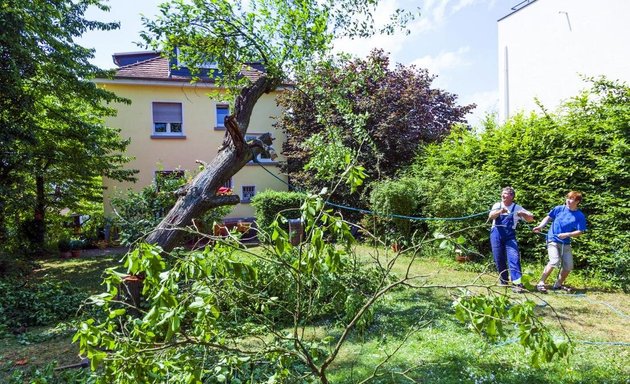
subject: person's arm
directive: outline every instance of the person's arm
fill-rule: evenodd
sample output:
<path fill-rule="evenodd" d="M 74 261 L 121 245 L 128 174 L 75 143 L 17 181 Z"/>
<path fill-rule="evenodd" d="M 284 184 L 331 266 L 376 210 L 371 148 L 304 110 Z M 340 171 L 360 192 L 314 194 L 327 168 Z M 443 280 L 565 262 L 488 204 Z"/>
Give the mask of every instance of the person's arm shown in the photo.
<path fill-rule="evenodd" d="M 556 236 L 560 239 L 564 239 L 573 237 L 577 237 L 583 234 L 585 232 L 580 230 L 574 230 L 576 231 L 561 233 Z"/>
<path fill-rule="evenodd" d="M 517 215 L 521 218 L 527 222 L 532 222 L 534 219 L 534 215 L 530 212 L 523 208 L 517 212 Z"/>
<path fill-rule="evenodd" d="M 539 225 L 533 228 L 533 231 L 537 233 L 539 233 L 543 227 L 545 227 L 551 218 L 547 215 L 548 216 L 545 216 L 539 224 Z"/>
<path fill-rule="evenodd" d="M 490 220 L 494 220 L 495 219 L 503 213 L 507 213 L 507 209 L 505 207 L 501 207 L 500 204 L 498 208 L 493 207 L 490 211 L 488 216 Z"/>

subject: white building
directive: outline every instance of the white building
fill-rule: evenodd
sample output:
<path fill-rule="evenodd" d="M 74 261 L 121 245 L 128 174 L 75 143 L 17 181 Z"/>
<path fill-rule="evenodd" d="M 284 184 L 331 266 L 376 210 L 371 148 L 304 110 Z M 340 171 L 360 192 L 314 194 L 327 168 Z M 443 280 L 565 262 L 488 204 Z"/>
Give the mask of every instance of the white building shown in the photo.
<path fill-rule="evenodd" d="M 595 77 L 603 75 L 612 80 L 630 81 L 630 45 L 627 40 L 630 35 L 630 0 L 525 0 L 513 8 L 514 12 L 498 20 L 499 120 L 503 121 L 521 111 L 540 111 L 534 99 L 540 100 L 546 109 L 553 111 L 563 101 L 589 86 L 580 76 Z"/>

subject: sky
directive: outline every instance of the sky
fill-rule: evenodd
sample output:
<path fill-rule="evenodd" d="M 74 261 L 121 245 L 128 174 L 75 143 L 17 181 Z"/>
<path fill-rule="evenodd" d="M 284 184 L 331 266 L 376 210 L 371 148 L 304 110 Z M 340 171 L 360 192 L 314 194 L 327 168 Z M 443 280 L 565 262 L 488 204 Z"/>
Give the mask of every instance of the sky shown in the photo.
<path fill-rule="evenodd" d="M 521 0 L 385 0 L 377 14 L 377 18 L 399 7 L 418 7 L 421 14 L 411 25 L 410 35 L 378 36 L 362 42 L 337 41 L 334 49 L 365 57 L 372 48 L 380 48 L 389 53 L 391 64 L 413 65 L 428 69 L 430 74 L 436 75 L 433 86 L 457 95 L 460 106 L 475 103 L 478 107 L 466 118 L 475 127 L 487 113 L 496 113 L 498 100 L 497 20 L 509 14 L 512 7 L 518 4 Z M 108 14 L 91 8 L 87 11 L 86 18 L 104 21 L 120 22 L 120 29 L 112 31 L 88 31 L 77 43 L 96 50 L 92 63 L 102 68 L 113 68 L 112 53 L 144 51 L 138 44 L 142 28 L 141 15 L 151 19 L 158 14 L 158 5 L 165 0 L 103 0 L 111 8 Z"/>

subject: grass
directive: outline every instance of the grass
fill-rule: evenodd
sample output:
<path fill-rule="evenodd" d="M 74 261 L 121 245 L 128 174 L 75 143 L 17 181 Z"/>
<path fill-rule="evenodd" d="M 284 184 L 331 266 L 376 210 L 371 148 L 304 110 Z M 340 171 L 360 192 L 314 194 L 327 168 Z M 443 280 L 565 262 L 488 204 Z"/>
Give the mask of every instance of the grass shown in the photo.
<path fill-rule="evenodd" d="M 0 382 L 7 382 L 15 370 L 26 371 L 40 369 L 53 362 L 57 366 L 64 366 L 78 364 L 81 360 L 78 355 L 78 346 L 71 343 L 76 327 L 77 319 L 69 319 L 53 326 L 28 328 L 25 332 L 15 336 L 4 338 L 0 344 Z M 35 283 L 50 279 L 62 281 L 68 281 L 73 285 L 83 289 L 86 297 L 102 291 L 101 283 L 103 271 L 107 268 L 117 266 L 124 250 L 120 249 L 110 249 L 102 252 L 84 251 L 80 258 L 72 259 L 61 259 L 52 256 L 48 258 L 37 260 L 38 267 L 29 278 L 29 282 Z"/>
<path fill-rule="evenodd" d="M 451 305 L 454 295 L 460 291 L 452 286 L 473 283 L 478 286 L 493 285 L 496 277 L 491 265 L 480 263 L 459 264 L 449 259 L 425 256 L 411 262 L 411 272 L 422 277 L 417 280 L 424 288 L 396 290 L 385 296 L 375 307 L 375 320 L 366 332 L 353 334 L 329 370 L 330 381 L 337 383 L 357 383 L 379 369 L 371 383 L 529 383 L 630 383 L 630 345 L 630 303 L 626 294 L 604 289 L 605 284 L 586 285 L 587 280 L 573 273 L 567 281 L 578 289 L 578 294 L 551 293 L 544 295 L 536 293 L 520 295 L 505 291 L 516 300 L 531 299 L 538 304 L 537 311 L 558 338 L 564 338 L 563 328 L 574 343 L 574 349 L 568 361 L 558 361 L 538 367 L 529 366 L 529 353 L 511 339 L 491 345 L 454 318 Z M 31 328 L 22 336 L 5 338 L 0 345 L 0 382 L 5 382 L 16 369 L 40 368 L 54 360 L 60 365 L 78 363 L 77 346 L 70 344 L 73 322 L 69 321 L 54 327 Z M 101 275 L 104 269 L 118 264 L 119 254 L 89 256 L 69 260 L 49 259 L 40 261 L 41 267 L 33 274 L 32 279 L 64 279 L 83 288 L 87 294 L 100 292 Z M 361 246 L 356 250 L 365 260 L 391 258 L 391 253 Z M 404 254 L 394 265 L 395 274 L 403 274 L 412 258 Z M 311 329 L 313 334 L 339 333 L 331 324 Z M 542 265 L 527 265 L 523 268 L 535 277 L 541 271 Z"/>
<path fill-rule="evenodd" d="M 514 294 L 506 290 L 515 300 L 530 299 L 537 303 L 537 312 L 559 340 L 565 338 L 563 328 L 574 343 L 574 349 L 568 361 L 558 361 L 534 368 L 529 365 L 529 353 L 512 340 L 491 344 L 456 320 L 451 307 L 452 297 L 458 290 L 446 288 L 422 288 L 395 292 L 379 303 L 377 320 L 364 338 L 357 337 L 343 349 L 343 353 L 332 368 L 332 382 L 354 383 L 374 372 L 374 367 L 384 362 L 383 371 L 398 372 L 380 377 L 371 382 L 388 383 L 427 382 L 434 383 L 549 383 L 553 382 L 574 383 L 630 383 L 630 367 L 627 363 L 630 357 L 630 303 L 626 294 L 577 285 L 577 294 L 551 293 L 545 295 L 536 293 Z M 464 284 L 492 285 L 497 280 L 491 264 L 487 269 L 483 264 L 458 264 L 448 259 L 427 257 L 414 261 L 412 270 L 417 274 L 427 276 L 419 280 L 426 286 Z M 410 261 L 409 257 L 403 257 L 397 263 L 395 270 L 399 273 L 403 272 Z M 543 266 L 527 265 L 524 269 L 537 277 Z M 396 348 L 400 348 L 394 357 L 387 358 Z M 585 281 L 576 275 L 575 282 Z"/>

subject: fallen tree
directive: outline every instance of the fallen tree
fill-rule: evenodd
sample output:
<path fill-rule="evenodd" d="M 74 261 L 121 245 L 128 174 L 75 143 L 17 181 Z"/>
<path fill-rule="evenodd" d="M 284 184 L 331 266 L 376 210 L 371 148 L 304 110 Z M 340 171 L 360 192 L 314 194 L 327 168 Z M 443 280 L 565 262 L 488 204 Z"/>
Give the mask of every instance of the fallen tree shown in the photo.
<path fill-rule="evenodd" d="M 376 33 L 392 33 L 396 28 L 404 29 L 407 23 L 415 17 L 412 13 L 397 10 L 381 30 L 377 30 L 373 18 L 379 0 L 308 0 L 268 1 L 194 0 L 190 2 L 172 1 L 161 6 L 162 15 L 154 20 L 143 19 L 146 30 L 142 35 L 149 47 L 178 56 L 179 63 L 184 63 L 195 72 L 195 68 L 207 68 L 207 63 L 215 63 L 217 70 L 209 74 L 222 91 L 235 95 L 234 113 L 226 118 L 226 138 L 217 155 L 191 183 L 181 190 L 179 200 L 154 231 L 148 236 L 147 241 L 167 251 L 175 247 L 183 232 L 179 229 L 191 224 L 194 219 L 213 207 L 239 203 L 238 196 L 215 196 L 218 188 L 258 154 L 268 152 L 272 136 L 264 135 L 248 144 L 244 141 L 254 106 L 263 94 L 270 92 L 297 73 L 306 69 L 315 61 L 325 59 L 330 51 L 333 39 L 339 37 L 368 37 Z M 241 71 L 246 63 L 259 63 L 263 69 L 254 83 Z"/>
<path fill-rule="evenodd" d="M 272 91 L 278 80 L 263 76 L 250 86 L 243 89 L 235 104 L 235 112 L 226 118 L 225 125 L 227 133 L 223 144 L 219 149 L 217 156 L 187 185 L 178 191 L 179 198 L 174 206 L 164 218 L 158 226 L 146 239 L 149 243 L 158 245 L 163 249 L 168 251 L 176 246 L 180 238 L 185 232 L 178 230 L 192 223 L 192 219 L 199 217 L 208 210 L 219 206 L 239 204 L 240 200 L 239 195 L 226 195 L 216 196 L 218 189 L 247 163 L 260 154 L 274 156 L 271 148 L 272 138 L 270 134 L 264 134 L 247 144 L 244 139 L 252 112 L 257 100 L 265 93 Z"/>

